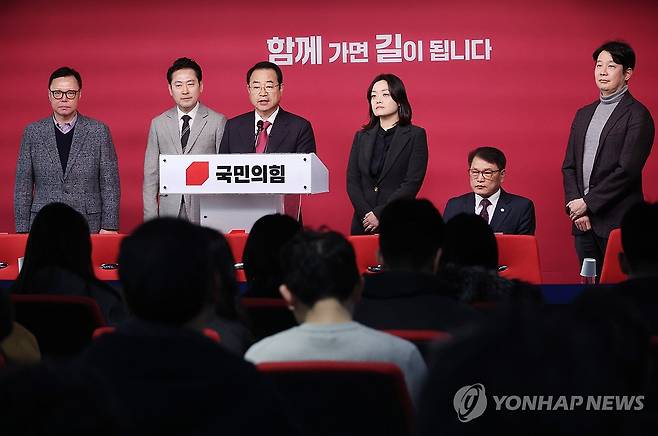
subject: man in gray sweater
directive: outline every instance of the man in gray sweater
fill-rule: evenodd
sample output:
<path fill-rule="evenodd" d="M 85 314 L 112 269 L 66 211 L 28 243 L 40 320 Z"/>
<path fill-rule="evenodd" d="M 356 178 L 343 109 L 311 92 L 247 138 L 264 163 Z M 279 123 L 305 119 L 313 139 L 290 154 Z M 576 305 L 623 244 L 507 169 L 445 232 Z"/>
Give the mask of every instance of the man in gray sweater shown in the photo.
<path fill-rule="evenodd" d="M 628 90 L 628 82 L 634 71 L 635 63 L 635 52 L 626 42 L 612 41 L 604 44 L 594 51 L 593 56 L 595 63 L 595 81 L 600 91 L 599 100 L 578 110 L 574 119 L 562 168 L 566 211 L 572 221 L 576 248 L 581 263 L 584 258 L 596 258 L 599 276 L 610 230 L 618 227 L 625 212 L 634 204 L 643 201 L 642 182 L 642 170 L 651 150 L 655 133 L 653 120 L 647 108 L 635 99 Z"/>
<path fill-rule="evenodd" d="M 412 343 L 354 322 L 352 318 L 353 308 L 361 293 L 361 280 L 357 267 L 353 248 L 343 236 L 334 232 L 318 232 L 306 231 L 296 236 L 283 250 L 281 257 L 284 282 L 280 289 L 281 294 L 293 311 L 300 325 L 264 339 L 254 345 L 247 351 L 245 358 L 254 363 L 284 361 L 320 360 L 341 361 L 373 361 L 394 363 L 401 369 L 412 399 L 417 399 L 427 370 L 419 351 Z"/>

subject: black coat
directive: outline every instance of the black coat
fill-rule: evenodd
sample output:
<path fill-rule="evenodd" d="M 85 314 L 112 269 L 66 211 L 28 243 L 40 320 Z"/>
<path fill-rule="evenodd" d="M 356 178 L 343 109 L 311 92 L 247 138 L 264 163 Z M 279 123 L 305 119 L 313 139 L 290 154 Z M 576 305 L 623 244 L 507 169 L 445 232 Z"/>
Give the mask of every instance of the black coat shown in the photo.
<path fill-rule="evenodd" d="M 478 321 L 481 315 L 473 308 L 448 296 L 457 294 L 450 286 L 433 275 L 420 273 L 401 271 L 388 271 L 379 274 L 367 275 L 361 300 L 357 303 L 354 314 L 354 320 L 375 329 L 399 329 L 452 331 Z"/>
<path fill-rule="evenodd" d="M 347 172 L 347 191 L 355 211 L 352 222 L 351 229 L 351 234 L 364 234 L 362 219 L 371 210 L 377 218 L 381 218 L 381 213 L 386 204 L 396 199 L 403 198 L 414 198 L 420 190 L 427 168 L 428 154 L 427 137 L 424 129 L 411 125 L 397 127 L 385 158 L 382 170 L 377 180 L 373 179 L 370 173 L 370 165 L 379 125 L 367 130 L 360 130 L 355 134 L 349 158 Z"/>
<path fill-rule="evenodd" d="M 295 434 L 280 406 L 276 397 L 254 366 L 192 329 L 155 324 L 133 319 L 119 326 L 116 332 L 106 334 L 96 340 L 76 363 L 94 371 L 104 378 L 121 407 L 121 415 L 131 435 L 161 435 L 168 434 L 205 435 L 209 434 L 278 435 Z"/>

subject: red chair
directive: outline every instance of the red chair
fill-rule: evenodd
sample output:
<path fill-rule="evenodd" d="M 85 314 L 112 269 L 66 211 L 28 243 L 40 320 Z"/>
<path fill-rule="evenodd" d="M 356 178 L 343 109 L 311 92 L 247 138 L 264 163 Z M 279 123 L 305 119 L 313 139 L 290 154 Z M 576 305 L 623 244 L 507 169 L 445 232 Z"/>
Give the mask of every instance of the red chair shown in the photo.
<path fill-rule="evenodd" d="M 228 243 L 232 252 L 236 264 L 243 262 L 243 255 L 246 244 L 248 237 L 248 233 L 245 232 L 245 230 L 232 230 L 227 234 L 225 235 Z M 236 269 L 236 279 L 240 282 L 246 282 L 246 278 L 245 274 L 244 269 Z"/>
<path fill-rule="evenodd" d="M 297 325 L 297 322 L 292 311 L 288 307 L 287 303 L 281 298 L 252 298 L 246 297 L 240 299 L 240 303 L 244 309 L 246 316 L 248 325 L 257 340 L 288 329 Z"/>
<path fill-rule="evenodd" d="M 621 282 L 626 280 L 628 277 L 621 269 L 618 258 L 619 253 L 623 252 L 621 240 L 621 229 L 614 229 L 610 232 L 603 262 L 600 280 L 600 284 L 612 284 Z"/>
<path fill-rule="evenodd" d="M 119 280 L 118 271 L 118 258 L 120 245 L 122 240 L 126 235 L 124 234 L 91 234 L 92 248 L 92 264 L 96 277 L 102 280 L 110 280 L 115 281 Z"/>
<path fill-rule="evenodd" d="M 353 246 L 356 256 L 357 266 L 361 274 L 371 272 L 367 267 L 377 267 L 379 263 L 377 254 L 379 249 L 379 235 L 351 235 L 348 239 Z"/>
<path fill-rule="evenodd" d="M 110 326 L 103 326 L 105 327 L 100 327 L 94 330 L 92 337 L 93 340 L 96 340 L 103 335 L 113 333 L 116 329 L 116 327 Z M 202 331 L 203 335 L 207 337 L 216 343 L 220 343 L 220 336 L 218 332 L 212 329 L 208 328 L 204 328 Z"/>
<path fill-rule="evenodd" d="M 11 294 L 10 298 L 14 308 L 15 320 L 29 330 L 37 338 L 42 355 L 55 356 L 70 356 L 79 353 L 91 342 L 92 334 L 96 329 L 105 325 L 104 318 L 98 305 L 94 299 L 89 297 L 39 294 L 21 295 Z"/>
<path fill-rule="evenodd" d="M 450 340 L 452 336 L 447 332 L 435 330 L 381 330 L 384 332 L 411 342 L 414 343 L 425 360 L 428 360 L 432 345 L 437 342 Z"/>
<path fill-rule="evenodd" d="M 525 235 L 516 235 L 496 234 L 501 272 L 500 276 L 510 279 L 517 279 L 536 284 L 541 284 L 542 280 L 540 266 L 538 246 L 535 236 Z"/>
<path fill-rule="evenodd" d="M 25 249 L 27 240 L 27 234 L 0 234 L 0 280 L 15 280 L 17 277 L 19 272 L 18 267 L 18 258 L 23 257 L 25 253 Z"/>
<path fill-rule="evenodd" d="M 348 434 L 359 435 L 410 435 L 413 425 L 413 409 L 403 374 L 395 364 L 380 362 L 304 361 L 302 362 L 274 362 L 257 364 L 259 371 L 272 381 L 293 421 L 299 424 L 303 434 L 342 435 Z"/>

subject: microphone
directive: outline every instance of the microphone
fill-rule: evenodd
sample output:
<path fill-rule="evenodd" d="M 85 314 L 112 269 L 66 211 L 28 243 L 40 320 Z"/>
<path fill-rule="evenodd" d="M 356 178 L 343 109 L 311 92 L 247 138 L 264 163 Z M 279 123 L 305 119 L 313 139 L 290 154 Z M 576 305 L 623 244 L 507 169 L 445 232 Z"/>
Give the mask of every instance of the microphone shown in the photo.
<path fill-rule="evenodd" d="M 254 145 L 254 152 L 256 149 L 257 143 L 259 134 L 260 134 L 263 129 L 264 122 L 262 121 L 264 120 L 259 120 L 257 123 L 257 130 L 255 134 Z"/>

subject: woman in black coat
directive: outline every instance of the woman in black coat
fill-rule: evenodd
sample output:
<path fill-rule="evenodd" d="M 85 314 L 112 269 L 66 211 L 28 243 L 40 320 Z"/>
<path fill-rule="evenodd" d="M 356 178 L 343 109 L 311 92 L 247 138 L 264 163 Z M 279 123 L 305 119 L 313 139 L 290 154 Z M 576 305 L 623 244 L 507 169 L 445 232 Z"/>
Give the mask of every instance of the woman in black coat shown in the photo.
<path fill-rule="evenodd" d="M 391 74 L 383 74 L 376 77 L 369 86 L 367 96 L 370 120 L 355 135 L 350 154 L 347 171 L 347 191 L 355 211 L 351 227 L 351 234 L 377 234 L 381 212 L 387 203 L 398 198 L 414 198 L 420 190 L 427 168 L 428 153 L 426 133 L 424 129 L 411 124 L 412 112 L 403 82 L 396 76 Z"/>

